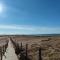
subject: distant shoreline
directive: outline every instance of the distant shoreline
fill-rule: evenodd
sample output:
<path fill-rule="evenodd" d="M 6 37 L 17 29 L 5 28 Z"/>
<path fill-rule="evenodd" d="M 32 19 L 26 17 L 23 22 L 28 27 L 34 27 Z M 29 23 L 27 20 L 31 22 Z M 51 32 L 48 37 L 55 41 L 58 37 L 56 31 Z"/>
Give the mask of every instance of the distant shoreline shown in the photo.
<path fill-rule="evenodd" d="M 0 36 L 60 36 L 60 34 L 1 34 Z"/>

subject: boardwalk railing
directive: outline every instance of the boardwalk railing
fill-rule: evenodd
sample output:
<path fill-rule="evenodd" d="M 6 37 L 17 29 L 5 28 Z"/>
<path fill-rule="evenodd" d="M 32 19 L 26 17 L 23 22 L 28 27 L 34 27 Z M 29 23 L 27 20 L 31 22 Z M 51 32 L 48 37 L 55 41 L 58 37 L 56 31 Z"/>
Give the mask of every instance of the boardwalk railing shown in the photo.
<path fill-rule="evenodd" d="M 28 55 L 28 44 L 26 44 L 26 48 L 23 48 L 22 44 L 23 46 L 22 41 L 20 47 L 19 44 L 11 39 L 11 40 L 15 47 L 15 53 L 19 56 L 19 60 L 31 60 Z M 41 53 L 41 46 L 38 51 L 39 51 L 39 56 L 38 60 L 42 60 Z"/>

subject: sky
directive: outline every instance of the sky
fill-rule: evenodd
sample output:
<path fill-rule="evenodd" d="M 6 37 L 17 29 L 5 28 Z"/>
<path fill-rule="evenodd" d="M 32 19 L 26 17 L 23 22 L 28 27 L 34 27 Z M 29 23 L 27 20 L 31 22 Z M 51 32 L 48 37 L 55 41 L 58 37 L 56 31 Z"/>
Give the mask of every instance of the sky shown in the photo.
<path fill-rule="evenodd" d="M 60 0 L 0 0 L 0 34 L 60 34 Z"/>

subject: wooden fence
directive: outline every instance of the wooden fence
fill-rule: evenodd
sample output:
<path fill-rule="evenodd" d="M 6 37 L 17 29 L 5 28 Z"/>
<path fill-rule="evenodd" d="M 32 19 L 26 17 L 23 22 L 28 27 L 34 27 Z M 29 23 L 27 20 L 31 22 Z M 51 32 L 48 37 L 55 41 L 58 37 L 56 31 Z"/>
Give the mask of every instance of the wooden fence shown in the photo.
<path fill-rule="evenodd" d="M 19 60 L 31 60 L 28 55 L 28 44 L 26 44 L 26 48 L 24 49 L 22 45 L 23 45 L 21 41 L 21 45 L 19 47 L 19 44 L 14 41 L 11 39 L 11 40 L 15 47 L 15 53 L 18 55 L 20 55 Z M 38 57 L 39 55 L 38 60 L 42 60 L 41 53 L 41 48 L 39 48 L 39 52 Z"/>

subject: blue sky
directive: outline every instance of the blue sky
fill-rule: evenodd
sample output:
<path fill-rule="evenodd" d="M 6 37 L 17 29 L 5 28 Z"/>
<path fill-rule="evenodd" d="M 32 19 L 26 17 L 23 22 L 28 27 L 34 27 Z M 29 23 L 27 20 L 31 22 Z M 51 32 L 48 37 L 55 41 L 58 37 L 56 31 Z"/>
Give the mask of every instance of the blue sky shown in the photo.
<path fill-rule="evenodd" d="M 0 0 L 0 6 L 2 3 L 2 7 L 0 7 L 1 8 L 0 13 L 0 34 L 47 34 L 56 33 L 60 33 L 60 0 Z"/>

